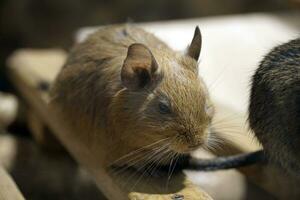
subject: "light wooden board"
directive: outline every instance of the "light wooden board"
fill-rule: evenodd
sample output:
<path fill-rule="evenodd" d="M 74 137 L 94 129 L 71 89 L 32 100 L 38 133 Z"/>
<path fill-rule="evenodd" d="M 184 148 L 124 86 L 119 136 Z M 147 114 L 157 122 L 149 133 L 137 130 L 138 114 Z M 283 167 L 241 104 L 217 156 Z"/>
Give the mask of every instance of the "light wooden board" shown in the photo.
<path fill-rule="evenodd" d="M 14 182 L 5 170 L 0 165 L 0 199 L 3 200 L 25 200 L 25 199 L 19 190 Z"/>

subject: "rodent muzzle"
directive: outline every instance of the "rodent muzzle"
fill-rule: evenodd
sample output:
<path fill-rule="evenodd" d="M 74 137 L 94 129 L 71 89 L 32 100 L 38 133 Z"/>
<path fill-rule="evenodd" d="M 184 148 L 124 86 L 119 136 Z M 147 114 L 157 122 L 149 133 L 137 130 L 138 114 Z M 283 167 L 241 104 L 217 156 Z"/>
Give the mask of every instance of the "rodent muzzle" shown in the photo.
<path fill-rule="evenodd" d="M 187 147 L 191 150 L 195 150 L 198 149 L 201 145 L 202 144 L 199 144 L 195 145 L 190 145 Z"/>
<path fill-rule="evenodd" d="M 193 151 L 197 149 L 203 145 L 204 143 L 202 139 L 190 133 L 184 132 L 183 132 L 179 134 L 177 138 L 176 143 L 174 146 L 174 151 L 175 149 L 178 153 L 179 152 L 185 153 Z"/>

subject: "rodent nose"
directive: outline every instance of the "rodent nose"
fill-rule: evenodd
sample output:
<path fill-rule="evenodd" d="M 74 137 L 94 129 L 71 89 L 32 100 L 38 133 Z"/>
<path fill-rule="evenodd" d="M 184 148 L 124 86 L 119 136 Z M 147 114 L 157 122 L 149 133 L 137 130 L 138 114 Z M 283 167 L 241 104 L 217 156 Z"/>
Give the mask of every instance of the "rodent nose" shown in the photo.
<path fill-rule="evenodd" d="M 191 135 L 186 132 L 183 132 L 182 134 L 186 140 L 187 143 L 192 143 L 193 139 L 192 139 Z"/>
<path fill-rule="evenodd" d="M 193 135 L 192 133 L 187 132 L 183 132 L 181 133 L 184 138 L 185 138 L 187 145 L 187 146 L 190 150 L 194 150 L 198 148 L 199 148 L 199 145 L 200 147 L 203 143 L 198 137 Z"/>
<path fill-rule="evenodd" d="M 186 142 L 188 143 L 188 147 L 192 149 L 196 148 L 200 146 L 199 141 L 191 134 L 187 132 L 183 132 L 185 133 L 182 133 L 185 138 Z"/>

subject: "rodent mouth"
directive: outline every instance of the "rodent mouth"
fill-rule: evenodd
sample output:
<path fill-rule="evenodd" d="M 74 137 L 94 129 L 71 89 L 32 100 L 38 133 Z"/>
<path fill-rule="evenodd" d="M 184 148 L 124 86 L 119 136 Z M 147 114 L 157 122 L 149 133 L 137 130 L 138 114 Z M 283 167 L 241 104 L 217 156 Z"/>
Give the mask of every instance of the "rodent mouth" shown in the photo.
<path fill-rule="evenodd" d="M 183 154 L 187 154 L 191 153 L 196 150 L 200 149 L 205 143 L 204 139 L 202 138 L 194 137 L 196 138 L 189 137 L 184 134 L 180 134 L 182 135 L 178 135 L 177 140 L 170 146 L 173 151 L 179 153 Z"/>
<path fill-rule="evenodd" d="M 201 145 L 197 144 L 198 145 L 189 145 L 188 147 L 190 151 L 193 151 L 199 149 Z"/>

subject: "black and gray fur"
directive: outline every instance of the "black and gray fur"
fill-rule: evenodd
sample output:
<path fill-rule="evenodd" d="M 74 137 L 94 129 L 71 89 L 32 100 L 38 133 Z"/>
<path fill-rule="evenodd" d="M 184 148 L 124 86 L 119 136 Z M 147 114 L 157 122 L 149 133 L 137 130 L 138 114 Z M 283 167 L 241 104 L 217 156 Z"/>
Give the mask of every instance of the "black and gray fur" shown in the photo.
<path fill-rule="evenodd" d="M 254 131 L 255 135 L 262 145 L 264 150 L 233 156 L 225 157 L 221 157 L 211 160 L 196 160 L 192 159 L 187 162 L 185 167 L 194 170 L 213 170 L 226 169 L 244 166 L 264 161 L 280 166 L 293 176 L 300 177 L 300 37 L 282 45 L 276 47 L 267 54 L 264 58 L 253 76 L 251 89 L 249 111 L 249 120 L 250 128 Z"/>
<path fill-rule="evenodd" d="M 267 157 L 274 162 L 278 163 L 289 172 L 300 177 L 300 91 L 300 37 L 282 45 L 276 47 L 264 58 L 252 79 L 252 86 L 250 98 L 249 113 L 249 123 L 256 136 L 263 146 Z"/>

